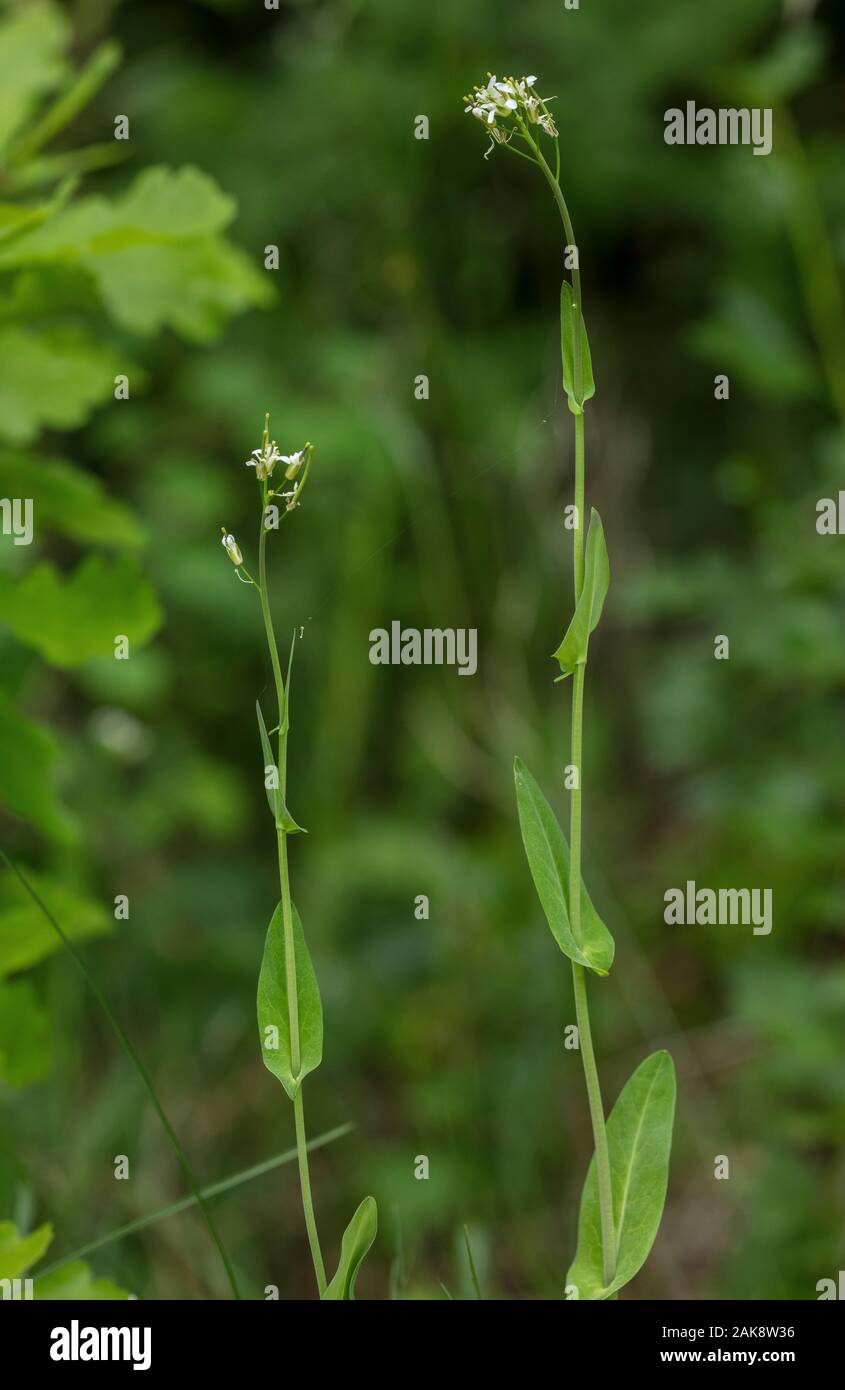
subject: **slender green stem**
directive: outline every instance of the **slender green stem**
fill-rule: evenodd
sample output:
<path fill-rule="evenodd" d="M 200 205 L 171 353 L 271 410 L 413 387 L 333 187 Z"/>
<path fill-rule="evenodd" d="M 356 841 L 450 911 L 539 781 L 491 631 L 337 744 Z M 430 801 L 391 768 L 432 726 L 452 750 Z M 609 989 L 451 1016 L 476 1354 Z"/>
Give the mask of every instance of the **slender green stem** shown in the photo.
<path fill-rule="evenodd" d="M 317 1281 L 320 1298 L 325 1294 L 327 1284 L 324 1264 L 316 1224 L 311 1189 L 305 1126 L 302 1085 L 299 1086 L 294 1101 L 294 1110 L 300 1181 L 305 1222 Z"/>
<path fill-rule="evenodd" d="M 604 1280 L 606 1285 L 611 1282 L 616 1269 L 616 1246 L 608 1143 L 601 1092 L 592 1039 L 584 966 L 572 962 L 573 986 L 580 1047 L 594 1139 L 601 1230 Z M 581 921 L 581 789 L 583 702 L 586 665 L 582 664 L 576 668 L 573 680 L 571 746 L 571 760 L 577 771 L 577 779 L 571 793 L 570 824 L 570 866 L 569 895 L 571 928 L 576 941 L 580 940 Z"/>
<path fill-rule="evenodd" d="M 574 498 L 576 513 L 576 523 L 573 536 L 573 571 L 575 598 L 576 605 L 583 587 L 584 571 L 584 522 L 585 500 L 585 418 L 582 412 L 574 417 L 575 425 L 575 469 Z"/>
<path fill-rule="evenodd" d="M 291 1067 L 294 1078 L 298 1078 L 301 1063 L 295 947 L 287 849 L 287 834 L 283 828 L 277 826 L 277 851 L 282 910 L 291 1054 Z M 259 547 L 259 589 L 262 613 L 276 692 L 278 715 L 278 778 L 283 799 L 286 793 L 287 757 L 287 738 L 286 695 L 270 608 L 267 579 L 266 552 L 267 533 L 264 510 L 267 488 L 263 488 Z M 294 1100 L 295 1125 L 301 1193 L 306 1227 L 319 1294 L 322 1299 L 326 1286 L 325 1269 L 315 1219 L 311 1189 L 301 1081 Z"/>
<path fill-rule="evenodd" d="M 207 1228 L 219 1255 L 235 1299 L 241 1299 L 234 1271 L 203 1195 L 196 1181 L 178 1137 L 170 1122 L 158 1097 L 151 1077 L 137 1050 L 114 1013 L 108 1001 L 82 958 L 53 914 L 47 907 L 21 870 L 0 847 L 0 858 L 19 880 L 25 890 L 55 931 L 87 983 L 114 1032 L 135 1068 L 148 1094 L 154 1109 L 174 1151 L 177 1160 L 195 1200 L 200 1209 Z"/>
<path fill-rule="evenodd" d="M 609 1285 L 616 1270 L 616 1247 L 609 1154 L 605 1118 L 591 1031 L 585 972 L 584 967 L 572 962 L 573 986 L 581 1054 L 593 1130 L 601 1228 L 604 1280 Z M 580 664 L 573 679 L 571 726 L 571 763 L 578 772 L 571 794 L 569 908 L 573 937 L 580 939 L 581 907 L 582 730 L 585 666 Z M 575 250 L 571 272 L 575 313 L 573 355 L 573 383 L 576 399 L 581 401 L 583 392 L 583 367 L 582 334 L 583 317 L 580 269 L 573 225 L 556 173 L 552 171 L 538 143 L 523 123 L 523 133 L 550 188 L 561 218 L 568 246 Z M 585 444 L 584 413 L 582 409 L 575 417 L 575 469 L 574 498 L 576 510 L 576 525 L 573 531 L 573 579 L 576 605 L 581 594 L 584 578 Z"/>

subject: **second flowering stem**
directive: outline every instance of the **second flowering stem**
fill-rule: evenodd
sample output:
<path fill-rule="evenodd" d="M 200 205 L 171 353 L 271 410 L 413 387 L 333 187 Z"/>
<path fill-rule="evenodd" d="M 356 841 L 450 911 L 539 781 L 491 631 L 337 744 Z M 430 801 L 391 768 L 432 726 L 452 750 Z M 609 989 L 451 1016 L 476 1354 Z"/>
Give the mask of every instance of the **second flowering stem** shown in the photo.
<path fill-rule="evenodd" d="M 266 485 L 265 481 L 259 542 L 259 596 L 274 681 L 278 714 L 278 738 L 277 769 L 281 799 L 285 800 L 287 775 L 288 693 L 283 679 L 269 601 L 266 562 L 267 527 L 266 522 Z M 287 830 L 276 826 L 279 879 L 284 939 L 285 971 L 289 986 L 287 992 L 289 1016 L 291 1063 L 294 1078 L 299 1076 L 301 1063 L 296 958 L 287 846 Z M 305 1222 L 320 1298 L 326 1291 L 326 1276 L 312 1199 L 302 1088 L 300 1083 L 293 1099 L 300 1185 Z"/>

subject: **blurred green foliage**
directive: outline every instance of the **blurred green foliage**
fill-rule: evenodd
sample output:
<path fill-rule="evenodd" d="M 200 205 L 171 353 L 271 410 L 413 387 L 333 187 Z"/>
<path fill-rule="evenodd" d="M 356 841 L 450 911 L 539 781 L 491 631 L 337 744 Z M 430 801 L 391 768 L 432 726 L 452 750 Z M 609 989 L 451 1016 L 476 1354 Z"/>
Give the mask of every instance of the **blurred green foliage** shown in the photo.
<path fill-rule="evenodd" d="M 295 889 L 322 986 L 326 1059 L 307 1097 L 312 1135 L 351 1118 L 357 1131 L 314 1157 L 314 1184 L 328 1265 L 362 1186 L 385 1214 L 357 1296 L 471 1294 L 461 1227 L 467 1221 L 484 1290 L 503 1297 L 560 1296 L 591 1142 L 577 1055 L 562 1046 L 573 1013 L 569 979 L 542 922 L 522 856 L 510 775 L 516 752 L 552 786 L 565 758 L 568 705 L 550 657 L 569 603 L 563 511 L 572 464 L 556 337 L 562 246 L 548 194 L 516 161 L 484 152 L 459 98 L 486 70 L 540 72 L 563 136 L 564 181 L 578 234 L 597 393 L 588 428 L 588 499 L 602 510 L 614 577 L 588 681 L 585 879 L 618 944 L 615 968 L 591 990 L 607 1107 L 645 1052 L 668 1045 L 679 1069 L 678 1118 L 666 1216 L 652 1257 L 628 1297 L 808 1297 L 842 1265 L 845 772 L 842 745 L 842 541 L 815 533 L 816 499 L 838 494 L 845 464 L 843 19 L 834 6 L 724 1 L 584 4 L 283 0 L 277 13 L 245 0 L 5 5 L 0 108 L 3 178 L 0 206 L 0 492 L 36 498 L 36 544 L 1 544 L 0 789 L 8 811 L 2 842 L 37 870 L 63 924 L 94 937 L 88 959 L 145 1057 L 203 1182 L 288 1148 L 292 1121 L 255 1048 L 255 988 L 275 879 L 253 710 L 270 686 L 257 614 L 218 544 L 224 523 L 250 556 L 255 494 L 243 464 L 267 410 L 285 451 L 312 439 L 318 451 L 307 501 L 272 553 L 278 631 L 303 626 L 294 685 L 291 788 L 308 834 L 291 843 Z M 67 961 L 8 884 L 0 902 L 1 1212 L 29 1231 L 46 1215 L 60 1233 L 53 1256 L 182 1195 L 179 1174 L 133 1075 Z M 222 1199 L 218 1217 L 249 1292 L 311 1293 L 296 1181 L 285 1168 Z M 226 1294 L 197 1215 L 188 1213 L 98 1252 L 97 1271 L 147 1298 Z M 775 150 L 666 147 L 662 112 L 685 102 L 775 107 Z M 368 632 L 396 618 L 410 626 L 477 626 L 480 673 L 370 665 Z M 662 893 L 690 878 L 709 886 L 771 886 L 774 932 L 664 925 Z M 42 146 L 32 139 L 47 111 L 88 71 L 110 75 Z M 131 129 L 115 163 L 114 116 L 126 113 Z M 130 660 L 112 659 L 114 633 L 130 634 Z M 131 1181 L 113 1180 L 114 1155 L 130 1155 Z M 113 923 L 114 895 L 129 895 L 129 921 Z M 112 399 L 115 374 L 129 374 L 129 400 Z M 730 636 L 730 661 L 712 659 L 718 633 Z M 100 46 L 118 40 L 126 57 L 119 70 Z M 716 374 L 729 374 L 730 401 L 713 398 Z M 730 1157 L 730 1182 L 713 1179 L 718 1154 Z M 429 116 L 430 140 L 414 140 L 416 114 Z M 413 1178 L 418 1154 L 430 1157 L 429 1181 Z M 430 399 L 414 399 L 417 374 L 430 377 Z M 430 920 L 414 918 L 417 895 L 430 897 Z"/>

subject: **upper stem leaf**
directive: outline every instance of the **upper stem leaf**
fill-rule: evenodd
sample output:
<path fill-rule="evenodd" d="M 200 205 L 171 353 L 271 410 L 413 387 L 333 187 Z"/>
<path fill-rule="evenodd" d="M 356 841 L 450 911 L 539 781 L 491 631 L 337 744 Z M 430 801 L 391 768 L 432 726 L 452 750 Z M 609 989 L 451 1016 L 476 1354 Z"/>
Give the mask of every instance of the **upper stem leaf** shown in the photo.
<path fill-rule="evenodd" d="M 578 1242 L 575 1258 L 567 1275 L 567 1286 L 575 1285 L 580 1300 L 605 1300 L 634 1278 L 650 1252 L 660 1224 L 666 1194 L 676 1092 L 675 1072 L 671 1056 L 665 1051 L 658 1051 L 642 1062 L 630 1078 L 613 1107 L 607 1125 L 617 1260 L 615 1276 L 607 1287 L 604 1283 L 600 1212 L 595 1156 L 591 1161 L 583 1191 L 578 1224 Z"/>
<path fill-rule="evenodd" d="M 281 790 L 278 764 L 274 758 L 260 704 L 256 700 L 256 710 L 264 762 L 265 788 L 269 807 L 277 828 L 283 830 L 287 833 L 306 832 L 293 818 L 288 810 Z M 267 775 L 271 770 L 275 772 L 275 787 L 267 786 Z M 287 727 L 285 722 L 280 731 L 283 735 Z M 287 720 L 287 697 L 285 703 L 285 721 Z"/>
<path fill-rule="evenodd" d="M 560 308 L 563 385 L 568 398 L 569 409 L 574 414 L 582 414 L 584 402 L 596 394 L 590 350 L 583 315 L 576 309 L 572 288 L 565 278 L 561 286 Z M 574 365 L 576 320 L 580 320 L 581 332 L 581 356 L 582 378 L 580 392 L 576 392 Z"/>
<path fill-rule="evenodd" d="M 603 976 L 608 974 L 614 957 L 614 939 L 594 908 L 582 878 L 581 889 L 581 925 L 578 939 L 573 935 L 569 910 L 569 846 L 552 809 L 531 773 L 520 759 L 515 758 L 514 773 L 520 827 L 531 874 L 550 929 L 562 952 L 572 960 Z"/>
<path fill-rule="evenodd" d="M 600 619 L 610 580 L 609 563 L 602 522 L 598 512 L 592 508 L 587 540 L 583 587 L 567 631 L 553 657 L 559 661 L 563 674 L 555 679 L 559 681 L 574 673 L 577 666 L 586 662 L 590 635 Z"/>

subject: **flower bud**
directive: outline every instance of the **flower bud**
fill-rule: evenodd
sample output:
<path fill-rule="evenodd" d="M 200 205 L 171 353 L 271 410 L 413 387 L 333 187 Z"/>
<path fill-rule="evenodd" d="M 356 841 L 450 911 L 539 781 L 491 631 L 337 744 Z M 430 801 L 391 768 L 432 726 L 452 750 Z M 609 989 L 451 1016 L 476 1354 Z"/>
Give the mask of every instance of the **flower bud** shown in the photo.
<path fill-rule="evenodd" d="M 222 539 L 221 543 L 235 566 L 238 567 L 243 564 L 243 555 L 233 535 L 226 532 L 225 528 L 221 528 L 222 534 Z"/>

